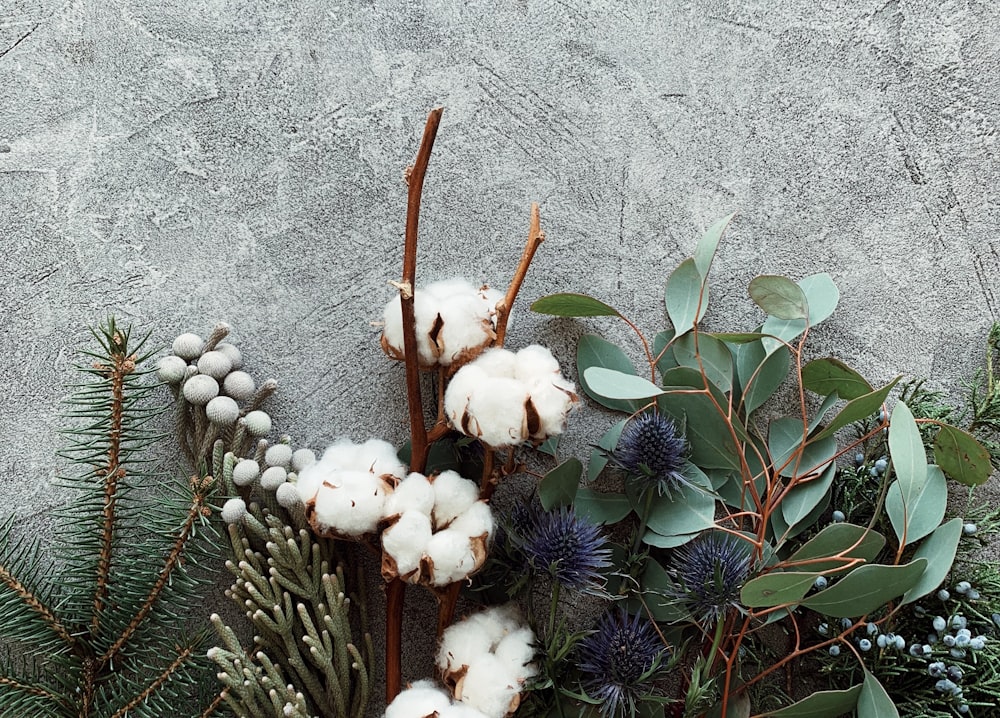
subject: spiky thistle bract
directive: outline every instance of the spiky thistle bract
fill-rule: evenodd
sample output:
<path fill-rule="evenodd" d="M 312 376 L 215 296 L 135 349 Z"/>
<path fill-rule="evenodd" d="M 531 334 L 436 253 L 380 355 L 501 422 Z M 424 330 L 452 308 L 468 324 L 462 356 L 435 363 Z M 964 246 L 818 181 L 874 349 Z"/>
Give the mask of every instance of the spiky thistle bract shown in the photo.
<path fill-rule="evenodd" d="M 653 682 L 661 672 L 671 653 L 650 621 L 639 615 L 630 615 L 621 608 L 611 610 L 600 618 L 593 632 L 583 638 L 577 646 L 577 662 L 581 677 L 581 687 L 589 698 L 598 701 L 602 715 L 608 718 L 624 718 L 636 715 L 637 704 L 645 697 L 653 697 L 654 693 Z"/>
<path fill-rule="evenodd" d="M 673 580 L 672 598 L 684 606 L 694 621 L 706 625 L 714 625 L 732 608 L 739 607 L 740 589 L 747 579 L 752 561 L 749 544 L 735 535 L 721 531 L 707 531 L 675 551 L 669 572 Z"/>
<path fill-rule="evenodd" d="M 687 442 L 672 420 L 657 413 L 651 412 L 638 415 L 627 422 L 624 427 L 614 450 L 605 453 L 610 463 L 626 472 L 630 481 L 635 482 L 642 491 L 655 489 L 659 495 L 671 496 L 685 487 L 692 485 L 683 472 L 686 461 Z"/>
<path fill-rule="evenodd" d="M 0 715 L 69 718 L 153 718 L 181 713 L 213 716 L 208 685 L 212 677 L 199 635 L 185 635 L 185 621 L 192 606 L 200 606 L 199 562 L 216 552 L 209 505 L 215 484 L 207 475 L 172 482 L 154 469 L 145 450 L 160 437 L 151 424 L 162 411 L 150 393 L 157 389 L 145 367 L 144 341 L 110 319 L 93 333 L 98 347 L 83 352 L 85 363 L 77 368 L 85 380 L 76 385 L 66 413 L 68 445 L 60 454 L 72 470 L 56 483 L 69 502 L 56 512 L 55 575 L 35 543 L 25 537 L 14 538 L 13 518 L 0 529 L 0 631 L 11 659 L 0 665 Z"/>

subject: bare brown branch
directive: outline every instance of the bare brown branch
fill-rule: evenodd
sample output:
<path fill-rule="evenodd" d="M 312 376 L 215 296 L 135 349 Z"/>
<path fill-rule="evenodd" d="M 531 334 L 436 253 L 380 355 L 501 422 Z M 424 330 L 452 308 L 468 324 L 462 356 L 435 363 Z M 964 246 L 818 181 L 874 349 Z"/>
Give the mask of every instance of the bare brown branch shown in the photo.
<path fill-rule="evenodd" d="M 531 208 L 528 238 L 516 271 L 504 297 L 497 305 L 497 311 L 496 346 L 503 347 L 508 320 L 514 302 L 526 275 L 531 262 L 536 251 L 545 238 L 544 232 L 540 229 L 540 212 L 538 203 L 532 203 Z"/>

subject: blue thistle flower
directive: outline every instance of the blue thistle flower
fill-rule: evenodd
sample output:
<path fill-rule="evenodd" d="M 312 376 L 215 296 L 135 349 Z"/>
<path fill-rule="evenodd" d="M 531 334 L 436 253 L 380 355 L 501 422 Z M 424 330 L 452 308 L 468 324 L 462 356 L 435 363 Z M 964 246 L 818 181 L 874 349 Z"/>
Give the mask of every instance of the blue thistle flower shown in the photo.
<path fill-rule="evenodd" d="M 613 465 L 623 470 L 645 490 L 655 488 L 659 495 L 670 494 L 692 484 L 683 474 L 687 446 L 685 438 L 679 433 L 673 421 L 657 413 L 645 413 L 635 417 L 626 424 L 614 450 L 605 454 Z"/>
<path fill-rule="evenodd" d="M 593 632 L 582 639 L 577 646 L 578 667 L 581 674 L 581 686 L 588 697 L 599 701 L 602 714 L 608 718 L 618 718 L 635 715 L 637 699 L 652 692 L 651 683 L 662 669 L 662 664 L 669 656 L 669 652 L 651 622 L 639 615 L 631 616 L 622 608 L 605 614 L 599 621 Z"/>
<path fill-rule="evenodd" d="M 723 617 L 730 608 L 739 606 L 740 589 L 748 576 L 751 564 L 751 553 L 748 543 L 733 535 L 720 531 L 710 531 L 703 534 L 677 550 L 674 554 L 674 562 L 671 572 L 674 582 L 674 593 L 671 597 L 683 604 L 696 622 L 704 624 L 714 624 Z"/>
<path fill-rule="evenodd" d="M 512 543 L 523 555 L 529 569 L 550 574 L 553 579 L 566 588 L 584 591 L 599 590 L 605 582 L 605 578 L 599 571 L 611 565 L 611 552 L 599 527 L 576 515 L 572 508 L 564 506 L 547 512 L 537 504 L 517 506 L 513 513 L 509 532 Z"/>

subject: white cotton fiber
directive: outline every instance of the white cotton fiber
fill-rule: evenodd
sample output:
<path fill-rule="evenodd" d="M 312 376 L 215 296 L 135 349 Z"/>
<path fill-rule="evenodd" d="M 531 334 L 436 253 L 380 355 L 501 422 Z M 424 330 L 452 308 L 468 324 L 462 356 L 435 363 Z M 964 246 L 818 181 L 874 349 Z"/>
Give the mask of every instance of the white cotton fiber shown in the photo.
<path fill-rule="evenodd" d="M 397 570 L 400 575 L 405 575 L 417 568 L 432 535 L 430 519 L 426 514 L 411 510 L 402 513 L 396 523 L 382 533 L 382 547 L 396 562 Z"/>
<path fill-rule="evenodd" d="M 341 471 L 334 476 L 341 484 L 334 488 L 322 486 L 316 494 L 315 515 L 317 522 L 322 526 L 331 528 L 337 532 L 349 536 L 360 536 L 374 531 L 382 516 L 387 491 L 385 482 L 369 473 L 358 471 Z"/>
<path fill-rule="evenodd" d="M 401 480 L 407 475 L 406 467 L 399 461 L 395 448 L 389 442 L 378 439 L 369 439 L 360 446 L 356 458 L 356 463 L 346 467 L 370 472 L 377 476 L 384 476 L 391 475 Z"/>
<path fill-rule="evenodd" d="M 450 523 L 449 528 L 457 532 L 470 537 L 479 537 L 485 533 L 488 539 L 493 534 L 494 522 L 492 511 L 489 505 L 483 501 L 477 501 L 458 516 Z"/>
<path fill-rule="evenodd" d="M 387 518 L 408 511 L 419 511 L 429 517 L 433 509 L 435 497 L 434 490 L 431 484 L 423 474 L 412 472 L 405 479 L 396 486 L 394 491 L 387 499 L 385 507 L 385 514 Z"/>
<path fill-rule="evenodd" d="M 535 637 L 530 627 L 524 626 L 504 637 L 496 646 L 494 653 L 499 660 L 507 666 L 507 672 L 511 675 L 524 679 L 534 674 L 535 668 L 526 666 L 533 660 L 535 653 L 534 641 Z"/>
<path fill-rule="evenodd" d="M 461 703 L 453 703 L 443 710 L 439 712 L 438 718 L 487 718 L 482 712 L 471 706 L 460 702 Z"/>
<path fill-rule="evenodd" d="M 457 532 L 446 529 L 433 534 L 427 544 L 425 552 L 434 565 L 433 585 L 442 586 L 466 578 L 470 572 L 475 569 L 475 559 L 469 538 Z"/>
<path fill-rule="evenodd" d="M 529 383 L 537 379 L 549 378 L 559 375 L 560 369 L 558 362 L 547 348 L 536 344 L 523 348 L 516 353 L 516 366 L 515 377 Z"/>
<path fill-rule="evenodd" d="M 551 381 L 538 381 L 531 388 L 530 392 L 532 403 L 539 420 L 539 428 L 532 434 L 532 438 L 539 439 L 561 434 L 565 426 L 566 418 L 575 400 L 575 394 L 561 388 Z M 560 386 L 569 382 L 561 381 Z"/>
<path fill-rule="evenodd" d="M 416 682 L 409 688 L 399 693 L 393 701 L 387 706 L 384 718 L 425 718 L 446 710 L 451 703 L 450 697 L 443 689 L 439 688 L 430 680 L 422 680 Z"/>
<path fill-rule="evenodd" d="M 483 352 L 475 361 L 473 365 L 485 372 L 489 376 L 495 378 L 516 378 L 517 366 L 517 359 L 514 353 L 501 348 L 494 348 Z"/>
<path fill-rule="evenodd" d="M 456 471 L 449 470 L 441 473 L 434 477 L 431 483 L 434 493 L 433 517 L 435 528 L 442 528 L 446 526 L 455 518 L 470 508 L 479 499 L 479 492 L 477 484 L 460 476 Z"/>
<path fill-rule="evenodd" d="M 519 445 L 527 439 L 525 425 L 526 421 L 525 408 L 527 397 L 527 390 L 523 383 L 514 379 L 499 378 L 493 379 L 476 389 L 471 396 L 467 409 L 473 418 L 470 427 L 483 442 L 492 447 L 510 446 Z"/>
<path fill-rule="evenodd" d="M 520 692 L 521 685 L 516 676 L 510 674 L 505 663 L 492 654 L 485 654 L 471 664 L 463 680 L 461 700 L 480 711 L 489 718 L 503 718 L 508 712 L 514 699 Z"/>
<path fill-rule="evenodd" d="M 444 673 L 460 670 L 464 666 L 469 665 L 481 656 L 490 653 L 495 638 L 489 632 L 484 630 L 481 621 L 472 621 L 471 617 L 454 624 L 444 631 L 439 649 L 436 655 L 436 664 L 439 670 Z"/>
<path fill-rule="evenodd" d="M 478 387 L 489 381 L 489 375 L 474 363 L 464 366 L 456 372 L 449 382 L 445 394 L 445 412 L 451 423 L 457 430 L 462 431 L 462 422 L 471 396 Z"/>

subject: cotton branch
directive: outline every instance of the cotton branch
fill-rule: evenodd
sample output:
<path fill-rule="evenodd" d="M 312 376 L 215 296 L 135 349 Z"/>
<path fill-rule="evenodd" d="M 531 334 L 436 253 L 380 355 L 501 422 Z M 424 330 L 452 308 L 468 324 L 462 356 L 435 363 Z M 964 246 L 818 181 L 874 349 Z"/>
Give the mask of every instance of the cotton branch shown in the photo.
<path fill-rule="evenodd" d="M 517 269 L 504 297 L 497 305 L 496 346 L 502 347 L 504 343 L 508 319 L 513 304 L 522 284 L 534 255 L 540 245 L 545 240 L 545 235 L 540 226 L 540 212 L 538 203 L 532 203 L 530 213 L 530 222 L 527 242 L 518 265 Z"/>

